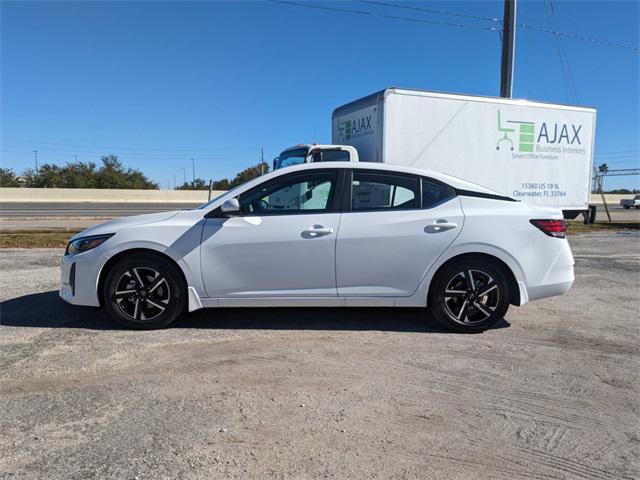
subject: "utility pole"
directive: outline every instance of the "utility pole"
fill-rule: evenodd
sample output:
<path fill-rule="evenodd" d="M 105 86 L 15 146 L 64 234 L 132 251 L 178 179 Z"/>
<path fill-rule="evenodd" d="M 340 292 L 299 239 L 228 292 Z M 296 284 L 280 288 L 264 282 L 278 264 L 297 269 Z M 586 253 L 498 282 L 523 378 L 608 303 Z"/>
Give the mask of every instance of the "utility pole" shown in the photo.
<path fill-rule="evenodd" d="M 33 153 L 34 153 L 35 163 L 35 172 L 37 176 L 39 170 L 38 165 L 37 150 L 34 150 Z"/>
<path fill-rule="evenodd" d="M 186 170 L 183 166 L 182 170 L 183 168 L 183 183 L 186 184 Z"/>
<path fill-rule="evenodd" d="M 262 146 L 261 149 L 261 175 L 264 175 L 264 150 Z"/>
<path fill-rule="evenodd" d="M 193 182 L 195 186 L 195 163 L 193 158 L 191 158 L 192 166 Z"/>
<path fill-rule="evenodd" d="M 507 98 L 512 98 L 512 91 L 515 57 L 516 10 L 516 0 L 505 0 L 504 7 L 502 37 L 502 51 L 501 70 L 500 97 Z"/>
<path fill-rule="evenodd" d="M 175 190 L 177 185 L 176 184 L 176 176 L 174 173 L 173 177 L 173 181 L 174 189 Z"/>
<path fill-rule="evenodd" d="M 74 160 L 76 164 L 77 162 L 77 157 L 78 159 L 77 155 L 72 155 L 74 156 Z"/>

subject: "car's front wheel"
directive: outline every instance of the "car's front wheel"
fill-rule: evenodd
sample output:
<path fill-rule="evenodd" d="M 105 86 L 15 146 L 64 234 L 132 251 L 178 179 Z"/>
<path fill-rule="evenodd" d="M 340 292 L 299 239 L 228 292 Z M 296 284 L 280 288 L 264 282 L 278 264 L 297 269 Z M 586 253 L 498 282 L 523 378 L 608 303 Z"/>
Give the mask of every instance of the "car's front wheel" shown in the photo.
<path fill-rule="evenodd" d="M 489 329 L 501 321 L 508 310 L 510 297 L 507 279 L 501 269 L 492 262 L 482 258 L 473 258 L 467 257 L 451 263 L 442 268 L 433 280 L 429 301 L 430 310 L 438 322 L 447 328 L 467 333 L 476 333 Z"/>
<path fill-rule="evenodd" d="M 181 314 L 184 309 L 186 298 L 186 291 L 181 274 L 173 263 L 159 256 L 150 254 L 133 254 L 121 260 L 108 271 L 103 287 L 103 294 L 104 306 L 111 316 L 119 323 L 129 328 L 144 329 L 162 328 L 170 323 Z"/>

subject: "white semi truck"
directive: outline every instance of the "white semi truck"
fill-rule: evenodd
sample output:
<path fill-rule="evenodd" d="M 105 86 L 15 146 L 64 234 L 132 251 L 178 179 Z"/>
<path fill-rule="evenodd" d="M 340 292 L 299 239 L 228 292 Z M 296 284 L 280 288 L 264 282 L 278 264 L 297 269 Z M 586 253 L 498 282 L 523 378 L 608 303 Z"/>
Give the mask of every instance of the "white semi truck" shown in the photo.
<path fill-rule="evenodd" d="M 433 170 L 462 178 L 487 187 L 506 195 L 536 205 L 555 207 L 563 210 L 567 218 L 575 218 L 581 213 L 592 220 L 595 215 L 595 207 L 590 205 L 596 112 L 594 108 L 572 106 L 512 99 L 440 93 L 418 90 L 388 88 L 337 108 L 332 115 L 332 145 L 301 145 L 285 150 L 274 161 L 274 168 L 305 162 L 345 160 L 389 163 Z"/>

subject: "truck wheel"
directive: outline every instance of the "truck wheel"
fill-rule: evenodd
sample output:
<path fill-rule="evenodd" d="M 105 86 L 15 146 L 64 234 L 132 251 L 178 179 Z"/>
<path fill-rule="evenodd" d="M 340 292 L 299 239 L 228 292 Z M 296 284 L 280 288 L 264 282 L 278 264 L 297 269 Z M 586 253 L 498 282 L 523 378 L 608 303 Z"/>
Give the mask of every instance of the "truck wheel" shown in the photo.
<path fill-rule="evenodd" d="M 113 319 L 128 328 L 141 329 L 153 329 L 165 327 L 183 312 L 186 302 L 186 288 L 181 274 L 176 266 L 169 261 L 161 257 L 149 254 L 134 254 L 123 259 L 110 269 L 105 280 L 103 290 L 103 296 L 105 308 Z"/>
<path fill-rule="evenodd" d="M 476 333 L 484 331 L 494 326 L 502 320 L 508 309 L 510 297 L 507 279 L 501 270 L 491 262 L 481 258 L 465 258 L 445 266 L 438 273 L 432 282 L 429 300 L 430 310 L 438 322 L 450 329 L 466 333 Z"/>

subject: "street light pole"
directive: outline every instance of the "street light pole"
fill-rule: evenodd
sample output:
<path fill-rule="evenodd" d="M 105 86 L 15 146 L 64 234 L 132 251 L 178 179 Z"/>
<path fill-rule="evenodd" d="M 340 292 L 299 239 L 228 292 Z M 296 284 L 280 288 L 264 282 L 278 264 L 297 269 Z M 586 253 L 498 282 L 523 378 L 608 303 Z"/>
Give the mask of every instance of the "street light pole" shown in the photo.
<path fill-rule="evenodd" d="M 195 186 L 195 163 L 193 158 L 191 158 L 192 166 L 193 182 Z"/>
<path fill-rule="evenodd" d="M 513 86 L 513 79 L 515 59 L 515 43 L 516 21 L 516 0 L 505 0 L 504 5 L 503 25 L 502 36 L 502 51 L 501 70 L 500 97 L 507 98 L 512 98 Z"/>
<path fill-rule="evenodd" d="M 38 165 L 38 161 L 37 154 L 38 150 L 34 150 L 35 166 L 35 170 L 37 176 L 38 173 L 38 169 L 39 171 Z"/>

